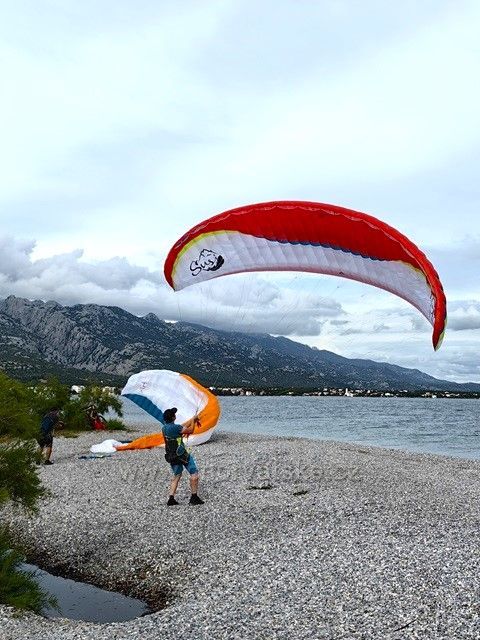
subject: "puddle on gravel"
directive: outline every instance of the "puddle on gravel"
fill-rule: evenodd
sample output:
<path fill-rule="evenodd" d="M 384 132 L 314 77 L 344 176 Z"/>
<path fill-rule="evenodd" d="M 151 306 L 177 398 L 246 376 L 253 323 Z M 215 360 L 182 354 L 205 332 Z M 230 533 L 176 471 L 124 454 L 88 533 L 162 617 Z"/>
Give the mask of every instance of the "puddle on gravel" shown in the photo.
<path fill-rule="evenodd" d="M 92 585 L 52 575 L 34 565 L 24 564 L 20 567 L 26 571 L 35 571 L 35 578 L 40 587 L 55 597 L 58 603 L 58 610 L 47 607 L 41 612 L 45 617 L 52 618 L 59 617 L 90 622 L 103 623 L 128 621 L 150 613 L 151 611 L 145 602 L 119 593 L 103 590 Z"/>

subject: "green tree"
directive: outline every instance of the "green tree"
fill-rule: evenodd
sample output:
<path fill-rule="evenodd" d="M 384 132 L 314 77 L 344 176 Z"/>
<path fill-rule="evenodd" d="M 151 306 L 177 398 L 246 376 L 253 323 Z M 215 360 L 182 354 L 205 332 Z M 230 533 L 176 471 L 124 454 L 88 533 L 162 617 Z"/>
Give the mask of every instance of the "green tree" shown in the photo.
<path fill-rule="evenodd" d="M 108 389 L 94 385 L 87 385 L 77 394 L 71 394 L 69 387 L 60 383 L 56 378 L 51 378 L 44 382 L 38 384 L 30 389 L 29 398 L 31 415 L 37 417 L 37 429 L 42 416 L 54 407 L 62 409 L 62 419 L 67 429 L 77 431 L 91 428 L 87 418 L 86 409 L 93 404 L 100 415 L 111 412 L 122 418 L 122 404 L 118 397 Z M 113 428 L 117 429 L 123 425 L 117 420 L 107 420 L 107 428 Z"/>
<path fill-rule="evenodd" d="M 85 407 L 91 405 L 95 405 L 99 413 L 103 414 L 113 410 L 119 417 L 122 417 L 122 405 L 119 397 L 109 390 L 98 386 L 88 385 L 82 389 L 78 397 L 80 404 Z"/>
<path fill-rule="evenodd" d="M 0 435 L 2 439 L 0 443 L 0 510 L 8 501 L 30 512 L 36 511 L 38 500 L 46 494 L 37 473 L 37 447 L 32 438 L 38 428 L 38 417 L 32 406 L 32 392 L 21 383 L 12 380 L 0 373 Z M 27 608 L 38 612 L 47 604 L 53 604 L 53 600 L 37 584 L 30 573 L 21 571 L 20 567 L 23 557 L 19 550 L 14 548 L 6 527 L 0 527 L 0 602 L 21 608 Z"/>
<path fill-rule="evenodd" d="M 33 437 L 38 428 L 36 415 L 32 405 L 32 392 L 24 384 L 10 379 L 4 373 L 0 372 L 0 438 L 7 436 L 12 437 L 19 437 L 26 438 Z"/>
<path fill-rule="evenodd" d="M 76 429 L 90 429 L 91 426 L 87 418 L 87 410 L 91 405 L 95 406 L 97 412 L 102 415 L 111 412 L 115 413 L 117 416 L 122 417 L 122 405 L 120 399 L 108 389 L 92 385 L 87 385 L 82 389 L 78 395 L 72 397 L 69 402 L 65 405 L 63 418 L 67 428 Z M 107 427 L 118 428 L 118 420 L 113 419 L 106 422 Z"/>
<path fill-rule="evenodd" d="M 0 508 L 6 501 L 11 501 L 33 513 L 36 509 L 38 500 L 45 495 L 45 491 L 38 476 L 37 469 L 37 447 L 35 441 L 22 441 L 16 439 L 0 445 Z"/>
<path fill-rule="evenodd" d="M 31 407 L 32 411 L 40 418 L 53 408 L 57 407 L 62 409 L 67 406 L 70 400 L 70 390 L 68 386 L 60 383 L 58 379 L 53 377 L 44 382 L 38 384 L 30 388 L 29 392 Z"/>

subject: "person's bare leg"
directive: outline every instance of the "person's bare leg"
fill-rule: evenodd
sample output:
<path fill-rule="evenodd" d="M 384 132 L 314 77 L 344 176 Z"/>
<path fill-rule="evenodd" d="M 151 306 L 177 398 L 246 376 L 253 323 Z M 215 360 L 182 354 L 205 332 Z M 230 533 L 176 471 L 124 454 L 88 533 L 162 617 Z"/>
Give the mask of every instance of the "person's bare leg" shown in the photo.
<path fill-rule="evenodd" d="M 199 476 L 198 472 L 197 474 L 192 474 L 190 477 L 190 486 L 191 492 L 192 494 L 196 494 L 198 490 Z"/>
<path fill-rule="evenodd" d="M 199 480 L 199 476 L 198 472 L 191 475 L 190 478 L 190 486 L 192 494 L 189 503 L 192 505 L 203 505 L 204 501 L 198 497 L 197 493 Z"/>
<path fill-rule="evenodd" d="M 44 463 L 49 463 L 52 452 L 52 446 L 48 446 L 44 448 L 45 450 Z"/>
<path fill-rule="evenodd" d="M 180 504 L 176 501 L 175 496 L 175 494 L 177 490 L 178 484 L 180 480 L 182 474 L 180 473 L 179 475 L 175 474 L 172 478 L 170 485 L 169 497 L 167 502 L 167 506 L 177 505 Z"/>
<path fill-rule="evenodd" d="M 169 495 L 171 496 L 175 496 L 181 476 L 181 474 L 177 475 L 174 475 L 171 481 L 170 486 L 170 491 Z"/>

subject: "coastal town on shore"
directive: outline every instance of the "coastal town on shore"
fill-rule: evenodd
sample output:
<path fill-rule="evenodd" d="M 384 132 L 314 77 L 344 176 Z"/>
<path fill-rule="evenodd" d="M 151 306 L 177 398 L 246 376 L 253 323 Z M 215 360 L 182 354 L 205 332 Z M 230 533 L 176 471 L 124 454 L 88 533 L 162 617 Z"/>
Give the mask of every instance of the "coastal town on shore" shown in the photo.
<path fill-rule="evenodd" d="M 222 396 L 333 396 L 356 397 L 365 397 L 376 398 L 380 397 L 425 398 L 431 398 L 480 399 L 480 392 L 459 392 L 440 390 L 393 390 L 351 389 L 347 387 L 343 388 L 331 387 L 325 387 L 321 389 L 294 389 L 274 388 L 264 389 L 260 388 L 228 387 L 213 387 L 208 387 L 215 395 Z M 111 386 L 103 386 L 103 390 L 110 391 L 111 393 L 120 394 L 121 389 Z M 84 388 L 82 385 L 71 385 L 71 392 L 77 394 Z"/>
<path fill-rule="evenodd" d="M 217 387 L 209 387 L 216 395 L 235 396 L 276 396 L 280 395 L 297 396 L 333 396 L 356 397 L 403 397 L 426 398 L 453 398 L 480 399 L 480 392 L 458 392 L 439 390 L 430 391 L 420 390 L 393 390 L 389 391 L 383 390 L 357 389 L 326 387 L 322 389 L 312 389 L 308 390 L 296 389 L 254 389 L 239 387 L 235 388 L 227 387 L 215 388 Z"/>

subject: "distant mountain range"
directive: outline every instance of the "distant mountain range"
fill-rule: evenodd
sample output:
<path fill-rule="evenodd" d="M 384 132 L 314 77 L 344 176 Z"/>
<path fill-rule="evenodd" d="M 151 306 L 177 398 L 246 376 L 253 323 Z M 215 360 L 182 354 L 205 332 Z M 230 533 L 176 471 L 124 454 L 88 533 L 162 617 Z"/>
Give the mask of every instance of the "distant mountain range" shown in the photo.
<path fill-rule="evenodd" d="M 383 390 L 429 390 L 480 391 L 480 384 L 461 384 L 437 379 L 419 371 L 370 360 L 344 358 L 328 351 L 315 349 L 288 339 L 264 334 L 247 334 L 216 330 L 193 324 L 165 322 L 153 314 L 137 317 L 120 308 L 95 305 L 63 306 L 56 302 L 31 301 L 12 296 L 0 301 L 0 368 L 13 377 L 25 380 L 34 380 L 56 374 L 64 382 L 81 384 L 86 381 L 100 381 L 106 384 L 122 385 L 130 374 L 146 369 L 173 369 L 189 374 L 207 386 L 265 388 L 303 388 L 344 387 Z"/>

